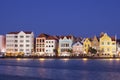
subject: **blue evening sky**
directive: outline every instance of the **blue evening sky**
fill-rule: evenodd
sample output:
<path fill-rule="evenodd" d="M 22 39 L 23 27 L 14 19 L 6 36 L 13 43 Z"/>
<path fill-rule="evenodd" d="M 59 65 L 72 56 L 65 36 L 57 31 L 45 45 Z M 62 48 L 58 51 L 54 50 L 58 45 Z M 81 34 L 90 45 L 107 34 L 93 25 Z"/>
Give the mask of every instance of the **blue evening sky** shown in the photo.
<path fill-rule="evenodd" d="M 0 34 L 5 34 L 12 31 L 22 31 L 20 30 L 27 31 L 32 31 L 34 32 L 36 36 L 41 33 L 47 33 L 53 35 L 65 35 L 72 34 L 76 36 L 89 37 L 91 37 L 95 35 L 95 34 L 99 36 L 100 32 L 106 32 L 110 35 L 114 35 L 117 34 L 117 35 L 120 39 L 120 0 L 0 0 Z"/>

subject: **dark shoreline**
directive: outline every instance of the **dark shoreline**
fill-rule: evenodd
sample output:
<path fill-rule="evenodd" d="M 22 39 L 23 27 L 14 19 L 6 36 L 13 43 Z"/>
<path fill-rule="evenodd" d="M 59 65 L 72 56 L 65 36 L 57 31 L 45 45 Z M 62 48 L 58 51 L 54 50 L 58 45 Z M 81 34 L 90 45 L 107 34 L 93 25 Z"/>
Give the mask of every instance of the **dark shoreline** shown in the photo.
<path fill-rule="evenodd" d="M 0 59 L 18 59 L 16 58 L 25 59 L 38 59 L 42 58 L 47 59 L 120 59 L 120 57 L 1 57 Z"/>

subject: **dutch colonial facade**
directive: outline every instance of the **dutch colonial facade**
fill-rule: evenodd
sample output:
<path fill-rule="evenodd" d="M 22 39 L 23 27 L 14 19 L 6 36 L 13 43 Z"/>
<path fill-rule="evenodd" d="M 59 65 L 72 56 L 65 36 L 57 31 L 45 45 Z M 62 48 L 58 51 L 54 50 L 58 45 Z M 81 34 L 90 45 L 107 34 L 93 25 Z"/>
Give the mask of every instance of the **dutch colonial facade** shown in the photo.
<path fill-rule="evenodd" d="M 87 54 L 89 49 L 91 46 L 91 39 L 90 38 L 86 38 L 83 43 L 83 49 L 85 54 Z"/>
<path fill-rule="evenodd" d="M 48 56 L 55 56 L 56 54 L 56 53 L 58 46 L 58 38 L 54 36 L 49 36 L 45 41 L 45 55 Z"/>
<path fill-rule="evenodd" d="M 73 51 L 73 54 L 77 56 L 80 56 L 78 55 L 83 54 L 83 43 L 80 42 L 82 41 L 75 41 L 77 42 L 73 43 L 72 47 Z"/>
<path fill-rule="evenodd" d="M 95 35 L 91 42 L 91 44 L 92 48 L 97 49 L 95 50 L 99 51 L 99 40 Z"/>
<path fill-rule="evenodd" d="M 113 57 L 111 56 L 116 55 L 116 38 L 114 37 L 109 37 L 106 32 L 102 37 L 101 35 L 100 42 L 100 50 L 102 54 L 103 55 L 109 57 Z"/>
<path fill-rule="evenodd" d="M 36 54 L 40 56 L 44 56 L 45 54 L 45 41 L 49 35 L 43 33 L 39 35 L 36 39 L 36 45 L 35 50 L 36 48 Z"/>
<path fill-rule="evenodd" d="M 70 56 L 72 51 L 72 46 L 74 39 L 74 37 L 72 36 L 61 36 L 59 39 L 59 47 L 58 51 L 60 56 Z"/>
<path fill-rule="evenodd" d="M 19 32 L 11 32 L 7 34 L 6 35 L 6 53 L 11 53 L 15 55 L 17 55 L 17 53 L 21 53 L 20 52 L 24 54 L 25 55 L 31 55 L 33 51 L 34 47 L 34 36 L 33 32 L 25 32 L 21 31 Z"/>

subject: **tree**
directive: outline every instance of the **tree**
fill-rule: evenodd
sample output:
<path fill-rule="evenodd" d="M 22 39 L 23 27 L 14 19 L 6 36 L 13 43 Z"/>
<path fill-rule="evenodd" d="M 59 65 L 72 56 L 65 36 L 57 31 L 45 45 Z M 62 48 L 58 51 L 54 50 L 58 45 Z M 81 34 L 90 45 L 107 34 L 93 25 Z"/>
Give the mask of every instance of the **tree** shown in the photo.
<path fill-rule="evenodd" d="M 97 50 L 91 47 L 88 49 L 88 53 L 89 52 L 92 54 L 96 54 L 97 52 Z"/>
<path fill-rule="evenodd" d="M 72 53 L 74 51 L 72 49 L 68 49 L 68 52 Z"/>
<path fill-rule="evenodd" d="M 52 51 L 54 52 L 56 57 L 58 57 L 58 51 L 59 50 L 55 49 Z"/>

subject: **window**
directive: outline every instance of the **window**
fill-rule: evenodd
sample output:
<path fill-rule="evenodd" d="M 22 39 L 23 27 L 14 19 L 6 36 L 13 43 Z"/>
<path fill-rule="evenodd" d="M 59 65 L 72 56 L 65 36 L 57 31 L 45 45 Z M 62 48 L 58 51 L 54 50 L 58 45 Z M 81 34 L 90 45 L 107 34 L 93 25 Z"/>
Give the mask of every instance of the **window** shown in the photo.
<path fill-rule="evenodd" d="M 26 49 L 26 51 L 29 51 L 29 49 Z"/>
<path fill-rule="evenodd" d="M 25 37 L 21 35 L 20 38 L 24 38 Z"/>
<path fill-rule="evenodd" d="M 18 47 L 17 43 L 16 45 L 15 43 L 15 47 Z"/>
<path fill-rule="evenodd" d="M 18 51 L 18 49 L 15 49 L 15 51 Z"/>
<path fill-rule="evenodd" d="M 22 50 L 24 49 L 20 49 L 20 52 L 24 51 Z"/>
<path fill-rule="evenodd" d="M 115 45 L 115 43 L 112 43 L 112 45 Z"/>
<path fill-rule="evenodd" d="M 44 39 L 41 41 L 44 42 Z"/>
<path fill-rule="evenodd" d="M 18 38 L 18 36 L 15 36 L 15 38 Z"/>
<path fill-rule="evenodd" d="M 31 36 L 26 36 L 26 38 L 29 38 Z"/>
<path fill-rule="evenodd" d="M 110 45 L 110 42 L 107 42 L 108 45 Z"/>
<path fill-rule="evenodd" d="M 22 43 L 20 46 L 21 47 L 23 47 Z"/>
<path fill-rule="evenodd" d="M 20 40 L 21 43 L 25 41 L 24 40 Z"/>
<path fill-rule="evenodd" d="M 108 47 L 107 50 L 108 51 L 110 51 Z"/>
<path fill-rule="evenodd" d="M 28 40 L 26 40 L 26 42 L 31 42 Z"/>
<path fill-rule="evenodd" d="M 29 47 L 29 44 L 27 44 L 26 47 Z"/>
<path fill-rule="evenodd" d="M 39 39 L 37 39 L 37 43 L 39 43 Z"/>
<path fill-rule="evenodd" d="M 16 42 L 18 42 L 18 40 L 13 41 Z"/>
<path fill-rule="evenodd" d="M 104 45 L 104 42 L 102 42 L 102 45 Z"/>

